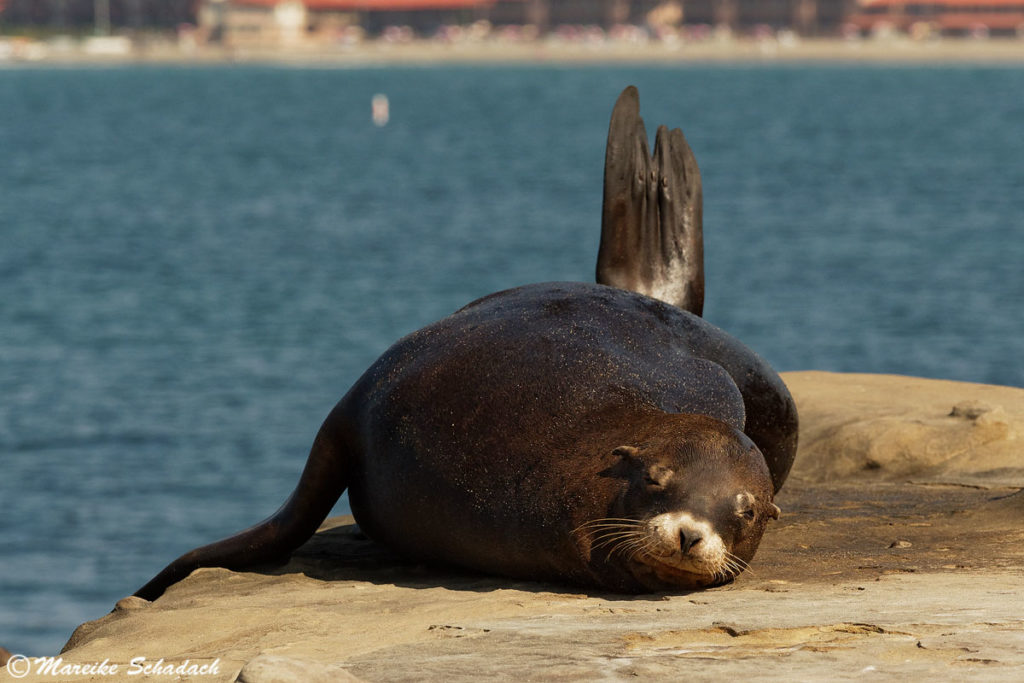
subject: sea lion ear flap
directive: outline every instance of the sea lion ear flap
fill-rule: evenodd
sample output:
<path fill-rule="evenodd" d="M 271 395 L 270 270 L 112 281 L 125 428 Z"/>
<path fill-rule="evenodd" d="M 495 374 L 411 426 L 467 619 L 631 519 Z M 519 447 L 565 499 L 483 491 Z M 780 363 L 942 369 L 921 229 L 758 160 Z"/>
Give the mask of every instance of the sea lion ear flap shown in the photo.
<path fill-rule="evenodd" d="M 633 446 L 624 445 L 618 447 L 613 450 L 612 454 L 621 457 L 624 461 L 632 463 L 640 463 L 641 461 L 639 457 L 639 450 Z"/>
<path fill-rule="evenodd" d="M 779 507 L 773 503 L 770 503 L 768 507 L 768 514 L 769 518 L 774 520 L 778 520 L 781 514 L 781 511 Z"/>
<path fill-rule="evenodd" d="M 622 445 L 613 450 L 613 454 L 621 458 L 620 465 L 627 467 L 627 471 L 634 471 L 638 469 L 645 469 L 647 465 L 641 457 L 639 447 L 628 445 Z"/>
<path fill-rule="evenodd" d="M 625 445 L 616 448 L 610 453 L 618 459 L 610 467 L 601 473 L 602 476 L 609 476 L 619 478 L 631 478 L 637 470 L 645 466 L 639 455 L 639 449 L 633 446 Z"/>

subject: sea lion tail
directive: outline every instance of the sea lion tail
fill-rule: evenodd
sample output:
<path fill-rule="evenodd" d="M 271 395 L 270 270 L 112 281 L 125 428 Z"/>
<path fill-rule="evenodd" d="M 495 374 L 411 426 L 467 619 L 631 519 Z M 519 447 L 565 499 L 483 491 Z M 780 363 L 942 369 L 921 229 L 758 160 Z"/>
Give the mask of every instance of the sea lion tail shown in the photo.
<path fill-rule="evenodd" d="M 335 427 L 340 420 L 327 418 L 317 435 L 299 482 L 287 501 L 272 515 L 258 524 L 227 538 L 192 550 L 175 560 L 133 595 L 149 600 L 155 600 L 171 585 L 183 579 L 199 567 L 222 567 L 230 569 L 242 569 L 283 560 L 313 535 L 347 486 L 349 469 L 348 444 Z"/>
<path fill-rule="evenodd" d="M 704 293 L 701 177 L 695 158 L 681 130 L 660 126 L 657 131 L 653 158 L 649 153 L 646 129 L 640 116 L 638 90 L 630 85 L 620 95 L 612 113 L 606 150 L 601 241 L 597 265 L 597 282 L 651 296 L 698 315 L 702 314 Z"/>

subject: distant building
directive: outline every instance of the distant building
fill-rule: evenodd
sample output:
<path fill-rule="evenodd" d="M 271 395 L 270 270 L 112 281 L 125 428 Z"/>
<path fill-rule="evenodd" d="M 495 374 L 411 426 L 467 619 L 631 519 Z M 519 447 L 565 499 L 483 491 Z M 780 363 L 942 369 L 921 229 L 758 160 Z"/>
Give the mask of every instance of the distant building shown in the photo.
<path fill-rule="evenodd" d="M 529 9 L 535 17 L 544 17 L 543 21 L 528 21 L 524 22 L 539 24 L 545 29 L 562 25 L 596 25 L 607 28 L 617 24 L 626 24 L 654 26 L 663 23 L 725 27 L 737 33 L 749 32 L 766 27 L 773 29 L 791 28 L 803 34 L 836 33 L 849 10 L 856 4 L 854 0 L 521 0 L 517 2 L 499 2 L 494 3 L 496 12 L 503 5 L 520 5 L 520 11 Z"/>
<path fill-rule="evenodd" d="M 792 28 L 805 35 L 836 33 L 845 18 L 857 5 L 853 0 L 203 0 L 200 5 L 199 24 L 212 39 L 231 44 L 275 44 L 297 40 L 303 35 L 320 34 L 341 26 L 358 26 L 375 35 L 388 26 L 409 26 L 421 35 L 431 35 L 441 26 L 485 20 L 494 25 L 533 25 L 541 34 L 562 26 L 594 26 L 608 29 L 616 25 L 629 24 L 654 28 L 662 24 L 723 26 L 739 33 L 767 29 Z"/>
<path fill-rule="evenodd" d="M 125 28 L 132 29 L 147 28 L 173 29 L 181 24 L 195 22 L 197 0 L 0 0 L 0 22 L 5 28 L 16 27 L 42 27 L 59 32 L 66 31 L 73 32 L 90 31 L 106 21 L 115 29 Z"/>
<path fill-rule="evenodd" d="M 909 2 L 905 0 L 859 0 L 856 10 L 847 17 L 847 22 L 858 29 L 867 32 L 897 31 L 924 35 L 934 33 L 982 35 L 995 34 L 1015 34 L 1024 36 L 1024 3 L 1019 0 L 933 0 L 929 2 Z"/>
<path fill-rule="evenodd" d="M 1024 33 L 1024 0 L 932 0 L 924 3 L 905 0 L 0 0 L 0 25 L 7 31 L 21 27 L 40 27 L 59 32 L 100 31 L 101 24 L 116 32 L 128 29 L 175 29 L 182 25 L 198 24 L 197 37 L 229 45 L 285 46 L 350 39 L 362 33 L 380 34 L 388 27 L 407 27 L 399 35 L 432 36 L 446 27 L 486 22 L 494 26 L 535 27 L 522 36 L 541 35 L 568 27 L 608 30 L 627 24 L 656 35 L 666 28 L 683 28 L 698 36 L 709 29 L 746 35 L 789 29 L 806 36 L 859 32 L 867 33 L 904 32 L 919 35 L 938 33 L 978 35 Z"/>
<path fill-rule="evenodd" d="M 198 26 L 208 41 L 239 47 L 260 46 L 284 46 L 343 38 L 347 30 L 356 27 L 376 32 L 389 25 L 409 25 L 421 30 L 446 24 L 467 24 L 486 16 L 488 9 L 495 4 L 492 0 L 202 0 L 198 13 Z"/>

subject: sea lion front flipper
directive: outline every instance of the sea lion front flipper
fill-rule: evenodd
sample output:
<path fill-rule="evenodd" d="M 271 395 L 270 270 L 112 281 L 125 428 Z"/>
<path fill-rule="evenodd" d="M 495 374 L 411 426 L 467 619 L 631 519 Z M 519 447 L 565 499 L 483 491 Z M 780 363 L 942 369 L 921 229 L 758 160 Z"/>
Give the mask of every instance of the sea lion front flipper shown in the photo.
<path fill-rule="evenodd" d="M 606 151 L 601 243 L 597 262 L 597 283 L 650 295 L 698 315 L 702 313 L 704 293 L 701 178 L 695 158 L 681 131 L 658 127 L 653 158 L 649 155 L 646 131 L 639 113 L 638 89 L 630 85 L 621 93 L 612 113 Z"/>
<path fill-rule="evenodd" d="M 152 601 L 160 597 L 169 586 L 185 578 L 194 570 L 204 567 L 222 567 L 234 570 L 241 570 L 286 560 L 290 554 L 313 535 L 347 487 L 352 459 L 350 440 L 346 438 L 349 430 L 338 427 L 344 423 L 337 405 L 319 430 L 296 489 L 284 504 L 269 518 L 232 536 L 190 551 L 176 559 L 133 595 Z"/>

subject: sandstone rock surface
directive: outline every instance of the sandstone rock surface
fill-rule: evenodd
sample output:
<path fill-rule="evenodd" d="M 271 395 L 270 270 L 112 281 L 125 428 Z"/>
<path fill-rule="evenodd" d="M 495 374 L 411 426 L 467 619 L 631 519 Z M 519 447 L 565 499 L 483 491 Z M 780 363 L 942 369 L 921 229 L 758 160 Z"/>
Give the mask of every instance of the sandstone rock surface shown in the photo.
<path fill-rule="evenodd" d="M 784 374 L 802 413 L 801 449 L 792 476 L 777 498 L 784 516 L 769 530 L 750 570 L 731 585 L 702 592 L 632 596 L 585 593 L 574 587 L 531 583 L 408 564 L 362 537 L 350 518 L 333 518 L 284 566 L 252 573 L 202 568 L 152 603 L 136 598 L 121 599 L 112 613 L 77 629 L 63 652 L 64 662 L 126 662 L 137 656 L 169 662 L 219 663 L 217 676 L 186 676 L 178 680 L 246 682 L 342 680 L 390 681 L 512 679 L 571 680 L 652 678 L 658 680 L 843 680 L 865 677 L 1024 681 L 1024 491 L 1024 390 L 902 377 L 801 372 Z"/>

